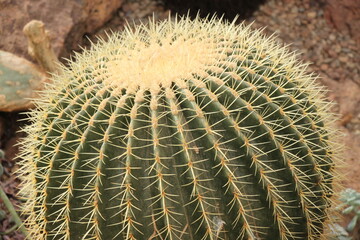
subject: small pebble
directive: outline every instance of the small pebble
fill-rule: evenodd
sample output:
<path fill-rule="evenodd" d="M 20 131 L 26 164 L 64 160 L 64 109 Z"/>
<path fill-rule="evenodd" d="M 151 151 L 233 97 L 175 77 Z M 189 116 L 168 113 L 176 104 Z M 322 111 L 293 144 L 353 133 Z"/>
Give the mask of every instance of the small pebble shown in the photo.
<path fill-rule="evenodd" d="M 323 63 L 322 65 L 321 63 L 320 69 L 323 71 L 329 70 L 327 69 L 329 68 L 328 65 Z"/>
<path fill-rule="evenodd" d="M 346 56 L 340 56 L 339 59 L 341 62 L 348 62 L 348 57 Z"/>
<path fill-rule="evenodd" d="M 307 13 L 307 16 L 312 19 L 316 17 L 317 15 L 317 13 L 315 12 L 311 12 Z"/>
<path fill-rule="evenodd" d="M 336 38 L 335 34 L 330 34 L 329 37 L 330 40 L 332 41 L 336 40 Z"/>

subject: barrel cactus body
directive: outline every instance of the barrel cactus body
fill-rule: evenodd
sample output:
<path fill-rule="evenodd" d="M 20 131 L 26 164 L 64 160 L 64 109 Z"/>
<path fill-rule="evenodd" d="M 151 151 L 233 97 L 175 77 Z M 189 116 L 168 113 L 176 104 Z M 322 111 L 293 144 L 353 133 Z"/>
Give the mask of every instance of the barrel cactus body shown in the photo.
<path fill-rule="evenodd" d="M 265 37 L 258 31 L 253 31 L 247 26 L 224 22 L 215 18 L 205 20 L 184 18 L 145 25 L 111 36 L 108 42 L 102 41 L 81 55 L 57 76 L 38 101 L 38 109 L 31 113 L 32 124 L 25 129 L 29 136 L 24 141 L 22 150 L 24 185 L 22 192 L 28 200 L 24 210 L 29 217 L 26 224 L 31 233 L 30 239 L 213 239 L 322 239 L 333 192 L 334 164 L 337 158 L 331 122 L 333 118 L 320 87 L 314 83 L 315 78 L 306 73 L 306 66 L 297 62 L 295 55 L 279 45 L 274 39 Z"/>

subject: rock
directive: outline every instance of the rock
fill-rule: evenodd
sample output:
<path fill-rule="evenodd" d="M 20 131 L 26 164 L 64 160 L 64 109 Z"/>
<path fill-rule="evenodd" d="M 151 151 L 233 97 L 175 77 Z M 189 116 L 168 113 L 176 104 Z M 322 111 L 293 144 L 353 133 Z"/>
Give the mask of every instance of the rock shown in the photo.
<path fill-rule="evenodd" d="M 327 71 L 329 67 L 328 66 L 327 64 L 321 64 L 320 69 L 325 72 Z"/>
<path fill-rule="evenodd" d="M 316 18 L 317 14 L 316 12 L 311 12 L 307 13 L 308 18 L 312 19 L 315 18 Z"/>
<path fill-rule="evenodd" d="M 348 57 L 345 55 L 346 56 L 340 56 L 338 59 L 341 61 L 339 62 L 344 62 L 345 63 L 349 61 Z"/>
<path fill-rule="evenodd" d="M 110 19 L 116 10 L 120 8 L 123 0 L 65 0 L 52 1 L 44 0 L 2 0 L 0 3 L 0 49 L 5 50 L 30 59 L 27 50 L 27 41 L 22 31 L 25 24 L 34 19 L 43 21 L 50 32 L 50 36 L 55 53 L 59 57 L 69 57 L 69 52 L 73 49 L 77 49 L 80 44 L 85 33 L 92 33 Z"/>
<path fill-rule="evenodd" d="M 0 111 L 5 111 L 5 112 L 25 110 L 34 106 L 30 99 L 34 98 L 38 96 L 38 91 L 42 90 L 47 79 L 47 77 L 37 66 L 23 58 L 21 58 L 13 54 L 0 50 Z"/>
<path fill-rule="evenodd" d="M 298 9 L 297 6 L 295 6 L 291 8 L 291 13 L 298 13 Z"/>
<path fill-rule="evenodd" d="M 324 15 L 328 23 L 336 28 L 337 30 L 348 33 L 360 44 L 360 1 L 356 0 L 326 0 L 326 5 Z"/>
<path fill-rule="evenodd" d="M 335 41 L 336 40 L 336 36 L 334 34 L 330 34 L 329 37 L 329 38 L 331 41 Z"/>

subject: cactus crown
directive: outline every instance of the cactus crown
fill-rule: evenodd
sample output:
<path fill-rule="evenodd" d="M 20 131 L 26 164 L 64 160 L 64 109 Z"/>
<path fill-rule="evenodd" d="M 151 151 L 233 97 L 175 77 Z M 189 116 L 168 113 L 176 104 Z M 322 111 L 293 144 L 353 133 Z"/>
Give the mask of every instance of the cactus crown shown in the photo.
<path fill-rule="evenodd" d="M 266 38 L 258 31 L 251 31 L 249 26 L 223 22 L 215 17 L 209 20 L 183 18 L 175 21 L 152 22 L 111 36 L 108 42 L 101 41 L 90 50 L 76 56 L 76 60 L 59 75 L 53 77 L 53 82 L 36 102 L 39 108 L 31 113 L 32 124 L 25 129 L 29 136 L 24 141 L 21 156 L 24 160 L 20 172 L 25 177 L 22 192 L 28 200 L 24 210 L 29 217 L 27 223 L 32 239 L 294 239 L 317 239 L 322 238 L 333 191 L 334 167 L 339 151 L 332 138 L 335 131 L 332 127 L 333 115 L 329 113 L 329 104 L 324 99 L 323 89 L 315 83 L 315 77 L 306 73 L 306 65 L 298 64 L 295 53 L 290 53 L 272 38 Z"/>

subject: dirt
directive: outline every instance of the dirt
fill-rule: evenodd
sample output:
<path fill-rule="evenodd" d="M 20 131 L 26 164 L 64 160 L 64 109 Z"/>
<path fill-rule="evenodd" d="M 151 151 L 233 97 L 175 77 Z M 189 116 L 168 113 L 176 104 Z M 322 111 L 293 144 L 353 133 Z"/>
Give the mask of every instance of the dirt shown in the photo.
<path fill-rule="evenodd" d="M 323 1 L 311 0 L 269 0 L 264 4 L 251 17 L 245 20 L 255 28 L 265 28 L 264 33 L 269 35 L 275 32 L 282 43 L 288 45 L 290 49 L 299 52 L 299 58 L 305 62 L 310 62 L 309 71 L 319 74 L 318 82 L 328 90 L 328 98 L 334 102 L 333 111 L 338 114 L 337 127 L 342 130 L 344 136 L 338 136 L 346 147 L 343 154 L 344 164 L 341 170 L 342 178 L 342 183 L 345 188 L 352 188 L 360 192 L 360 166 L 359 162 L 360 150 L 360 61 L 359 47 L 356 42 L 348 32 L 341 32 L 329 25 L 325 18 Z M 96 34 L 84 36 L 84 47 L 89 47 L 90 41 L 96 42 L 98 36 L 106 39 L 106 32 L 123 30 L 126 21 L 137 23 L 141 20 L 146 22 L 148 18 L 153 16 L 157 19 L 166 19 L 169 13 L 175 11 L 166 9 L 164 5 L 155 0 L 127 0 L 111 20 L 106 23 Z M 15 113 L 10 114 L 0 114 L 0 133 L 1 139 L 0 148 L 5 149 L 6 158 L 1 160 L 6 172 L 1 178 L 1 183 L 11 200 L 16 204 L 21 204 L 15 194 L 19 180 L 12 174 L 16 169 L 16 154 L 18 150 L 15 144 L 22 133 L 15 133 L 20 127 L 16 120 L 23 117 Z M 23 239 L 20 233 L 16 232 L 9 236 L 3 236 L 3 239 Z M 11 224 L 8 217 L 0 226 L 0 231 L 10 228 Z M 359 232 L 353 232 L 353 239 L 359 239 Z M 346 224 L 349 219 L 345 219 L 341 225 Z"/>

